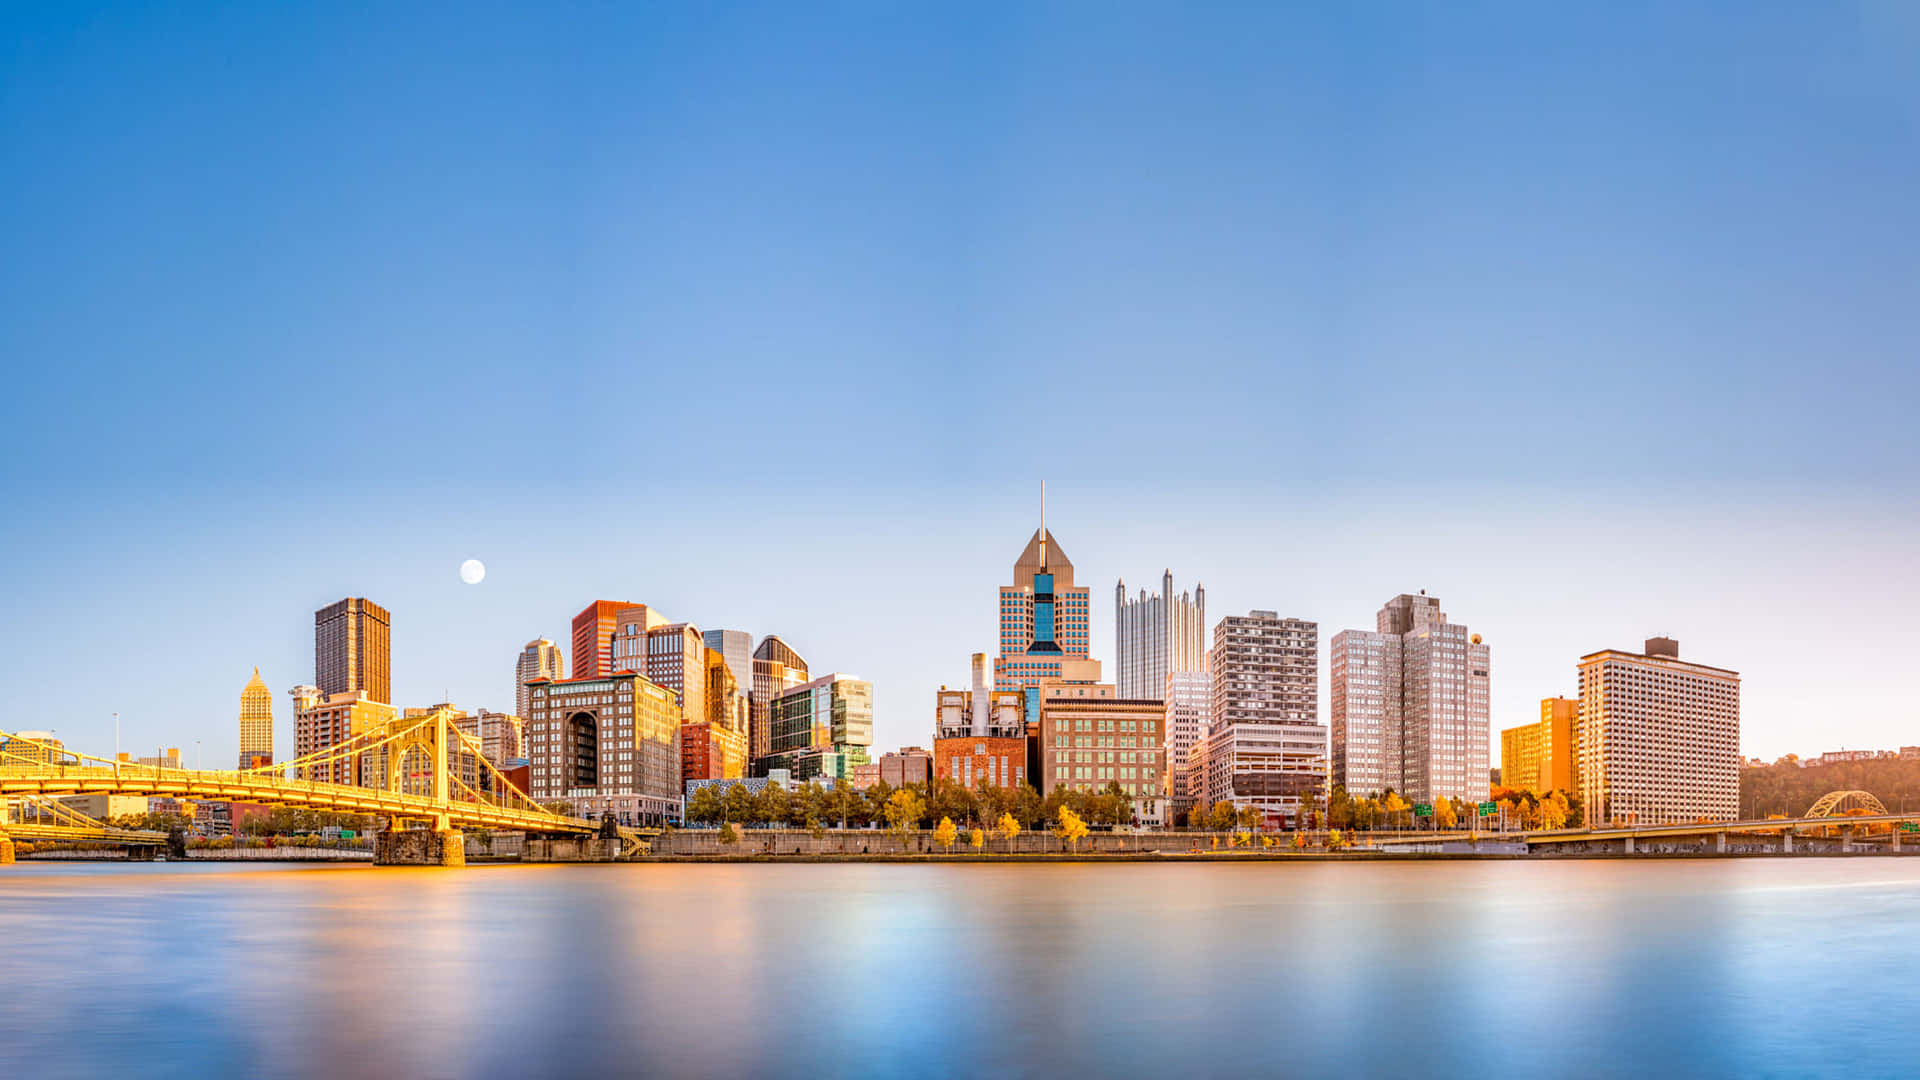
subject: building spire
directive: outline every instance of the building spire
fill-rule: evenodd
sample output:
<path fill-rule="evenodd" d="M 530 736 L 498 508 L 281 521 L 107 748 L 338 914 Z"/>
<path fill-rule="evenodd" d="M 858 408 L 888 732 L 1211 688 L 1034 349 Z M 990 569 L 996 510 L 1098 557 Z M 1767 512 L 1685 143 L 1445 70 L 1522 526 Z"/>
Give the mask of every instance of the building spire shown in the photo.
<path fill-rule="evenodd" d="M 1047 566 L 1047 535 L 1045 523 L 1045 504 L 1046 486 L 1043 478 L 1041 482 L 1040 503 L 1040 527 L 1039 562 L 1041 571 L 1045 573 Z"/>

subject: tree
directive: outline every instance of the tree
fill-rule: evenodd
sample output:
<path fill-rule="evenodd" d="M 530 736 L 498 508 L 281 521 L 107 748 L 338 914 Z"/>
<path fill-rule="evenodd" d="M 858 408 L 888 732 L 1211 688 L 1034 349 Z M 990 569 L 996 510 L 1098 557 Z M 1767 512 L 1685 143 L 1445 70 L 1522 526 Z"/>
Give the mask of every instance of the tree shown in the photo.
<path fill-rule="evenodd" d="M 1566 828 L 1570 815 L 1570 808 L 1565 792 L 1555 791 L 1539 804 L 1539 822 L 1542 829 L 1552 830 Z"/>
<path fill-rule="evenodd" d="M 863 799 L 866 804 L 864 808 L 865 819 L 876 823 L 887 821 L 886 810 L 895 790 L 885 780 L 878 780 L 864 792 Z"/>
<path fill-rule="evenodd" d="M 1435 800 L 1434 806 L 1435 822 L 1438 828 L 1444 830 L 1451 830 L 1457 825 L 1458 819 L 1457 813 L 1452 800 L 1447 798 L 1440 798 Z"/>
<path fill-rule="evenodd" d="M 933 839 L 949 852 L 957 837 L 957 830 L 950 817 L 943 816 L 933 832 Z"/>
<path fill-rule="evenodd" d="M 1010 844 L 1023 831 L 1020 823 L 1010 811 L 1002 814 L 997 823 L 996 828 Z"/>
<path fill-rule="evenodd" d="M 856 811 L 864 808 L 864 801 L 845 777 L 835 779 L 833 787 L 824 807 L 830 814 L 837 815 L 841 827 L 846 828 L 850 820 L 858 824 L 861 820 Z"/>
<path fill-rule="evenodd" d="M 1225 831 L 1232 828 L 1237 818 L 1236 810 L 1232 803 L 1223 800 L 1213 804 L 1208 813 L 1208 826 L 1215 831 Z"/>
<path fill-rule="evenodd" d="M 1346 845 L 1346 840 L 1341 830 L 1334 829 L 1329 832 L 1327 843 L 1328 849 L 1331 851 L 1343 850 Z"/>
<path fill-rule="evenodd" d="M 925 809 L 924 800 L 908 786 L 891 792 L 885 805 L 884 814 L 890 830 L 904 843 L 912 832 L 918 828 Z"/>
<path fill-rule="evenodd" d="M 1301 831 L 1295 831 L 1292 836 L 1292 847 L 1297 851 L 1306 849 L 1307 841 L 1305 833 Z"/>
<path fill-rule="evenodd" d="M 718 839 L 721 844 L 730 845 L 738 842 L 739 836 L 731 822 L 724 822 L 720 830 Z"/>
<path fill-rule="evenodd" d="M 983 850 L 986 837 L 985 831 L 981 828 L 975 827 L 970 830 L 969 835 L 969 843 L 974 848 L 977 853 Z"/>
<path fill-rule="evenodd" d="M 1057 824 L 1053 834 L 1071 845 L 1076 852 L 1078 841 L 1088 835 L 1088 829 L 1083 819 L 1070 808 L 1062 806 L 1058 813 Z"/>
<path fill-rule="evenodd" d="M 1236 808 L 1234 816 L 1235 823 L 1250 834 L 1258 828 L 1262 820 L 1262 812 L 1256 807 L 1249 805 Z"/>
<path fill-rule="evenodd" d="M 725 814 L 725 803 L 719 788 L 714 785 L 708 784 L 700 787 L 687 802 L 684 814 L 685 819 L 689 822 L 709 823 L 721 820 Z"/>
<path fill-rule="evenodd" d="M 1016 794 L 1012 812 L 1021 824 L 1032 827 L 1043 819 L 1043 802 L 1038 792 L 1031 783 L 1023 783 Z"/>
<path fill-rule="evenodd" d="M 1410 809 L 1410 804 L 1396 792 L 1389 789 L 1380 808 L 1387 814 L 1392 815 L 1398 815 Z"/>
<path fill-rule="evenodd" d="M 790 801 L 788 794 L 779 784 L 769 781 L 754 797 L 754 820 L 774 825 L 784 824 L 787 819 Z"/>
<path fill-rule="evenodd" d="M 756 809 L 754 797 L 744 783 L 730 784 L 723 798 L 723 811 L 722 820 L 728 823 L 737 822 L 747 823 L 753 821 Z"/>

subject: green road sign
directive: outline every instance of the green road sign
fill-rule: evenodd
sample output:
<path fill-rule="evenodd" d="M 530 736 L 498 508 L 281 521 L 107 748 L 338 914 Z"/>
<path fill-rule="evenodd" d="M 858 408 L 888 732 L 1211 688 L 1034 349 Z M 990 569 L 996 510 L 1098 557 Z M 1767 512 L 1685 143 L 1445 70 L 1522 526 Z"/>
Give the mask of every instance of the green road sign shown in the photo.
<path fill-rule="evenodd" d="M 1901 831 L 1911 833 L 1920 832 L 1920 823 L 1905 822 L 1900 824 Z"/>
<path fill-rule="evenodd" d="M 1492 816 L 1498 813 L 1498 807 L 1496 803 L 1492 802 L 1483 802 L 1478 805 L 1478 811 L 1481 816 Z"/>
<path fill-rule="evenodd" d="M 1433 815 L 1434 809 L 1431 804 L 1423 803 L 1415 805 L 1413 809 L 1414 815 L 1418 817 L 1429 817 Z"/>

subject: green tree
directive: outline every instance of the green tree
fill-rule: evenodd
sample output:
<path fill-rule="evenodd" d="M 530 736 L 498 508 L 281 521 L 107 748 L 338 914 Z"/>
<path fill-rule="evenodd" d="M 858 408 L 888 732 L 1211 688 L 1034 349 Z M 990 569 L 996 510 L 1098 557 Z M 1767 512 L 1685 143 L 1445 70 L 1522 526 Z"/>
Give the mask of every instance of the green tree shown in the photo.
<path fill-rule="evenodd" d="M 1022 783 L 1015 796 L 1012 812 L 1019 822 L 1030 828 L 1044 818 L 1043 801 L 1034 786 L 1029 783 Z"/>
<path fill-rule="evenodd" d="M 754 795 L 754 821 L 777 826 L 787 821 L 790 800 L 787 790 L 771 780 Z"/>
<path fill-rule="evenodd" d="M 757 808 L 754 796 L 743 783 L 728 784 L 723 800 L 723 821 L 729 823 L 737 822 L 746 823 L 753 821 Z"/>
<path fill-rule="evenodd" d="M 895 790 L 884 780 L 879 780 L 869 787 L 864 794 L 866 820 L 877 823 L 888 821 L 886 811 Z"/>
<path fill-rule="evenodd" d="M 863 823 L 860 815 L 855 811 L 864 809 L 865 802 L 847 779 L 842 777 L 835 779 L 832 790 L 823 808 L 829 817 L 837 818 L 841 828 L 846 828 L 850 823 L 857 824 Z"/>
<path fill-rule="evenodd" d="M 740 838 L 732 823 L 728 821 L 723 823 L 720 830 L 718 839 L 721 844 L 730 845 L 737 843 Z"/>
<path fill-rule="evenodd" d="M 685 820 L 691 823 L 710 823 L 720 821 L 725 815 L 725 801 L 717 786 L 708 784 L 697 789 L 692 797 L 688 799 L 684 813 Z"/>

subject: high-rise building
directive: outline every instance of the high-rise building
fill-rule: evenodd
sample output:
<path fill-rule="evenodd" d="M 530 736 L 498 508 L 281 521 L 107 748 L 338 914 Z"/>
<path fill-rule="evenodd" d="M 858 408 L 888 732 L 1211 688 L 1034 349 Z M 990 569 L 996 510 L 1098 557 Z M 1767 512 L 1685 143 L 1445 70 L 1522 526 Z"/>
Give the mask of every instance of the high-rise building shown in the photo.
<path fill-rule="evenodd" d="M 630 637 L 666 623 L 666 619 L 645 605 L 601 600 L 591 603 L 573 618 L 571 628 L 572 678 L 603 678 L 622 670 L 616 662 L 614 641 L 616 634 L 624 630 Z M 644 666 L 625 669 L 643 673 Z"/>
<path fill-rule="evenodd" d="M 240 694 L 238 767 L 244 769 L 272 763 L 274 747 L 272 697 L 255 666 L 252 676 Z"/>
<path fill-rule="evenodd" d="M 602 678 L 531 681 L 529 715 L 526 719 L 533 798 L 540 801 L 569 800 L 583 813 L 586 802 L 594 799 L 594 813 L 613 812 L 631 824 L 655 824 L 678 819 L 680 803 L 678 736 L 681 712 L 673 692 L 637 674 L 629 673 Z"/>
<path fill-rule="evenodd" d="M 742 698 L 750 697 L 753 684 L 752 637 L 747 631 L 723 630 L 706 630 L 703 634 L 704 645 L 721 654 Z"/>
<path fill-rule="evenodd" d="M 515 715 L 525 718 L 530 698 L 525 684 L 540 677 L 556 681 L 564 676 L 562 651 L 554 642 L 543 637 L 528 642 L 517 659 L 514 685 Z"/>
<path fill-rule="evenodd" d="M 786 691 L 773 700 L 771 707 L 772 752 L 752 764 L 756 775 L 768 775 L 772 769 L 788 769 L 793 780 L 802 782 L 819 777 L 826 781 L 848 776 L 851 766 L 868 762 L 873 740 L 873 685 L 852 675 L 832 672 Z"/>
<path fill-rule="evenodd" d="M 1328 657 L 1334 780 L 1355 795 L 1373 794 L 1392 788 L 1412 802 L 1444 797 L 1482 801 L 1488 792 L 1490 720 L 1488 647 L 1463 624 L 1449 622 L 1437 599 L 1423 593 L 1398 595 L 1378 612 L 1375 632 L 1348 630 L 1334 636 Z"/>
<path fill-rule="evenodd" d="M 321 695 L 312 687 L 297 687 L 292 691 L 295 702 L 295 758 L 303 758 L 346 743 L 394 719 L 397 713 L 393 705 L 373 699 L 367 691 L 353 691 Z M 361 783 L 361 755 L 356 754 L 333 760 L 313 763 L 296 768 L 296 779 L 352 785 Z"/>
<path fill-rule="evenodd" d="M 1074 585 L 1074 566 L 1046 529 L 1043 521 L 1014 566 L 1013 583 L 999 589 L 1000 656 L 995 661 L 995 690 L 1027 690 L 1030 716 L 1038 714 L 1038 688 L 1043 682 L 1055 680 L 1091 684 L 1100 681 L 1100 664 L 1089 656 L 1089 590 Z"/>
<path fill-rule="evenodd" d="M 1064 787 L 1099 793 L 1115 782 L 1132 799 L 1135 818 L 1142 824 L 1163 824 L 1166 820 L 1167 799 L 1163 791 L 1165 706 L 1161 701 L 1120 699 L 1114 685 L 1048 681 L 1039 688 L 1043 795 Z"/>
<path fill-rule="evenodd" d="M 390 703 L 392 698 L 390 655 L 390 616 L 387 610 L 365 598 L 347 598 L 318 610 L 315 615 L 315 684 L 323 695 L 364 692 L 371 701 Z"/>
<path fill-rule="evenodd" d="M 1209 670 L 1168 672 L 1163 703 L 1165 707 L 1164 746 L 1166 767 L 1165 788 L 1171 800 L 1170 813 L 1191 809 L 1194 800 L 1189 794 L 1193 784 L 1186 775 L 1190 751 L 1202 738 L 1210 722 L 1213 697 L 1212 675 Z"/>
<path fill-rule="evenodd" d="M 454 726 L 463 733 L 480 741 L 482 755 L 495 766 L 504 769 L 508 762 L 526 757 L 525 746 L 524 718 L 518 715 L 495 713 L 481 707 L 476 713 L 470 715 L 461 710 L 454 718 Z M 418 711 L 410 709 L 408 713 L 413 714 Z"/>
<path fill-rule="evenodd" d="M 745 773 L 747 748 L 748 699 L 736 683 L 732 668 L 719 650 L 708 646 L 705 650 L 705 686 L 706 717 L 701 723 L 683 725 L 681 731 L 682 786 L 692 780 L 716 780 L 741 778 Z"/>
<path fill-rule="evenodd" d="M 1580 698 L 1577 753 L 1581 790 L 1590 823 L 1653 824 L 1735 819 L 1739 811 L 1739 673 L 1680 660 L 1677 640 L 1660 636 L 1646 641 L 1644 654 L 1608 649 L 1581 657 L 1578 669 Z"/>
<path fill-rule="evenodd" d="M 616 671 L 643 672 L 649 680 L 674 692 L 681 707 L 683 724 L 705 722 L 708 714 L 707 697 L 708 648 L 699 629 L 690 623 L 663 623 L 642 631 L 641 624 L 623 621 L 614 639 Z"/>
<path fill-rule="evenodd" d="M 1258 809 L 1265 819 L 1295 820 L 1305 798 L 1316 794 L 1326 778 L 1326 729 L 1318 723 L 1318 626 L 1312 621 L 1281 617 L 1274 611 L 1255 610 L 1244 616 L 1227 616 L 1215 626 L 1210 657 L 1212 698 L 1205 736 L 1195 736 L 1203 752 L 1190 759 L 1201 772 L 1185 786 L 1205 793 L 1195 800 L 1208 805 L 1224 802 Z"/>
<path fill-rule="evenodd" d="M 781 694 L 810 680 L 806 660 L 776 635 L 769 635 L 761 640 L 753 655 L 753 676 L 750 701 L 749 742 L 749 761 L 772 754 L 771 703 Z"/>
<path fill-rule="evenodd" d="M 937 691 L 933 759 L 933 774 L 971 789 L 983 782 L 1000 787 L 1016 787 L 1028 782 L 1028 742 L 1026 736 L 1025 693 L 1017 690 L 994 691 L 989 686 L 990 661 L 984 652 L 971 656 L 971 688 L 951 690 L 943 686 Z"/>
<path fill-rule="evenodd" d="M 1575 758 L 1579 705 L 1578 699 L 1555 697 L 1541 700 L 1539 721 L 1504 729 L 1501 733 L 1501 777 L 1503 786 L 1517 790 L 1531 790 L 1542 795 L 1557 790 L 1572 794 L 1577 792 L 1578 774 Z"/>
<path fill-rule="evenodd" d="M 136 763 L 143 767 L 169 769 L 183 769 L 185 765 L 180 748 L 157 748 L 156 755 L 137 758 Z"/>
<path fill-rule="evenodd" d="M 1171 570 L 1163 572 L 1162 592 L 1149 595 L 1143 588 L 1136 599 L 1127 597 L 1124 581 L 1116 582 L 1115 599 L 1116 628 L 1115 687 L 1122 698 L 1157 701 L 1166 690 L 1168 673 L 1206 670 L 1207 656 L 1204 586 L 1198 586 L 1190 593 L 1174 594 Z"/>

